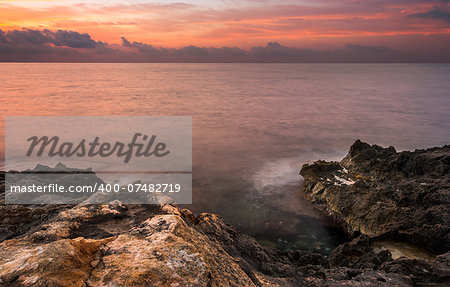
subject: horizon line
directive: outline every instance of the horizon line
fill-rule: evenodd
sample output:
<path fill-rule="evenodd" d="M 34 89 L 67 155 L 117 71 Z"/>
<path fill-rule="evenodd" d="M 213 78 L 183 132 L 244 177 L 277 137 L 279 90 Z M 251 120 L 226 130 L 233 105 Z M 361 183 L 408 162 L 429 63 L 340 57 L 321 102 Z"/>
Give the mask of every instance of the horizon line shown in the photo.
<path fill-rule="evenodd" d="M 403 61 L 352 61 L 310 61 L 312 62 L 304 61 L 295 62 L 289 61 L 133 61 L 65 61 L 1 61 L 0 59 L 0 64 L 8 63 L 9 64 L 79 64 L 450 64 L 450 61 L 438 61 L 434 62 L 428 61 L 409 61 L 411 62 Z"/>

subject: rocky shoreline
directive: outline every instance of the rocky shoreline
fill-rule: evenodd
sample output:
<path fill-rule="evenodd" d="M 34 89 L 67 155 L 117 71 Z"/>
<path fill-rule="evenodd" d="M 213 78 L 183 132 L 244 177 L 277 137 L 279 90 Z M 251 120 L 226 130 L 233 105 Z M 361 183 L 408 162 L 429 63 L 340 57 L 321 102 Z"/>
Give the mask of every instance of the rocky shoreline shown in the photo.
<path fill-rule="evenodd" d="M 439 147 L 423 150 L 396 152 L 394 147 L 383 148 L 376 145 L 371 145 L 357 140 L 351 147 L 346 157 L 341 162 L 331 162 L 319 161 L 302 167 L 300 174 L 305 178 L 304 191 L 306 198 L 341 227 L 354 240 L 336 248 L 328 259 L 330 266 L 367 267 L 410 276 L 413 284 L 449 284 L 450 277 L 450 146 Z M 414 275 L 413 269 L 423 270 Z"/>
<path fill-rule="evenodd" d="M 305 192 L 308 199 L 317 205 L 322 210 L 342 224 L 353 237 L 359 233 L 374 237 L 381 237 L 404 241 L 421 246 L 437 254 L 450 250 L 450 146 L 414 151 L 397 153 L 393 147 L 385 148 L 356 141 L 352 146 L 347 156 L 340 162 L 329 162 L 319 161 L 311 165 L 304 165 L 300 173 L 305 179 Z"/>
<path fill-rule="evenodd" d="M 240 232 L 216 215 L 207 213 L 197 215 L 173 205 L 123 205 L 119 200 L 103 205 L 0 205 L 0 286 L 344 286 L 447 286 L 450 282 L 449 224 L 450 192 L 450 146 L 397 154 L 393 147 L 386 149 L 357 141 L 341 163 L 320 161 L 303 167 L 301 173 L 305 180 L 305 194 L 318 208 L 332 217 L 351 236 L 352 241 L 339 246 L 328 256 L 310 251 L 281 251 L 262 247 L 255 239 Z M 1 175 L 2 202 L 4 197 L 4 174 Z"/>

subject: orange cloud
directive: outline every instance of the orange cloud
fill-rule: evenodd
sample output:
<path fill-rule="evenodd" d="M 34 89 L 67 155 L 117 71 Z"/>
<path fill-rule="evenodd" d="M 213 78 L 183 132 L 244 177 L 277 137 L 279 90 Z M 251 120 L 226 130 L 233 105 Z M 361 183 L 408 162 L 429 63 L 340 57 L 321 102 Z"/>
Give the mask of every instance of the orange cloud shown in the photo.
<path fill-rule="evenodd" d="M 279 41 L 298 46 L 307 43 L 311 45 L 329 45 L 341 38 L 369 37 L 373 36 L 449 34 L 449 22 L 445 18 L 449 12 L 448 1 L 403 0 L 385 1 L 365 0 L 343 1 L 318 0 L 320 1 L 302 1 L 303 5 L 296 4 L 282 5 L 269 1 L 249 5 L 239 4 L 232 7 L 212 6 L 202 6 L 184 3 L 162 4 L 149 3 L 133 4 L 82 4 L 66 4 L 62 1 L 35 1 L 28 8 L 20 1 L 10 1 L 0 5 L 1 22 L 0 27 L 4 30 L 19 29 L 23 27 L 42 29 L 71 29 L 89 34 L 96 39 L 113 43 L 120 43 L 121 36 L 159 46 L 180 47 L 193 44 L 204 46 L 237 46 L 246 48 L 270 41 Z"/>

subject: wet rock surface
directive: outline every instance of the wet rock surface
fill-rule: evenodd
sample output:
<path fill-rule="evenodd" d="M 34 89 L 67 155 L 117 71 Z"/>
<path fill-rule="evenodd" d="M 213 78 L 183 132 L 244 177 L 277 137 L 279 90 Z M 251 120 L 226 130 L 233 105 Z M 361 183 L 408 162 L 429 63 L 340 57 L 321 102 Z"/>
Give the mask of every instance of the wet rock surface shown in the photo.
<path fill-rule="evenodd" d="M 450 249 L 450 146 L 422 150 L 398 152 L 393 147 L 385 148 L 375 145 L 369 145 L 358 140 L 352 146 L 347 156 L 340 162 L 332 162 L 318 161 L 312 164 L 303 166 L 300 173 L 305 179 L 304 190 L 307 199 L 314 203 L 319 209 L 328 215 L 355 240 L 337 247 L 328 258 L 331 267 L 343 266 L 356 269 L 369 268 L 390 273 L 401 274 L 403 278 L 408 278 L 411 284 L 449 284 L 450 275 L 449 270 L 448 253 Z"/>
<path fill-rule="evenodd" d="M 197 215 L 173 205 L 125 205 L 117 200 L 101 205 L 0 205 L 0 286 L 447 286 L 450 281 L 450 256 L 445 247 L 448 242 L 448 234 L 430 233 L 429 238 L 441 238 L 443 246 L 428 250 L 445 250 L 430 260 L 396 257 L 388 249 L 379 251 L 374 243 L 382 239 L 398 239 L 400 234 L 412 237 L 409 241 L 424 247 L 413 235 L 413 229 L 426 226 L 410 219 L 408 229 L 406 223 L 397 224 L 388 220 L 381 221 L 385 226 L 381 229 L 369 216 L 347 221 L 341 214 L 351 214 L 358 203 L 337 209 L 328 203 L 326 194 L 339 190 L 343 193 L 363 181 L 373 182 L 385 175 L 385 170 L 374 172 L 367 166 L 358 170 L 358 161 L 363 159 L 354 157 L 344 170 L 339 163 L 320 162 L 302 170 L 306 180 L 306 190 L 311 200 L 326 210 L 353 235 L 353 241 L 340 245 L 328 256 L 310 251 L 299 250 L 287 252 L 263 247 L 253 238 L 242 233 L 216 215 L 208 213 Z M 426 162 L 420 170 L 416 164 L 405 164 L 417 173 L 436 173 L 435 181 L 429 183 L 443 182 L 448 174 L 447 165 Z M 442 185 L 429 189 L 438 190 L 441 195 L 437 197 L 427 193 L 421 197 L 434 198 L 439 204 L 429 203 L 421 214 L 426 214 L 430 208 L 447 208 Z M 432 221 L 427 217 L 431 223 L 427 230 L 447 230 L 446 220 Z M 414 181 L 415 174 L 406 175 L 401 172 L 395 172 L 399 185 L 406 180 Z M 4 200 L 4 174 L 0 174 L 1 196 Z M 384 158 L 398 155 L 394 151 L 387 150 Z M 350 192 L 352 196 L 359 196 L 358 189 Z M 434 156 L 442 156 L 442 150 L 437 149 Z M 432 160 L 424 151 L 423 160 Z M 367 226 L 363 224 L 365 219 L 369 220 Z"/>

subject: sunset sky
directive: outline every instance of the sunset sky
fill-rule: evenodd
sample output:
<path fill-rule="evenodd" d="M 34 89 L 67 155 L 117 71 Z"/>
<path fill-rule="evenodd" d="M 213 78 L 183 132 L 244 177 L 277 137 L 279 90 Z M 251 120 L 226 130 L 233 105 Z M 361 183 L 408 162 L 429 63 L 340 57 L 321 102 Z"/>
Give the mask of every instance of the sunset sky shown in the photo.
<path fill-rule="evenodd" d="M 386 54 L 375 59 L 391 61 L 399 55 L 408 56 L 413 61 L 449 61 L 448 51 L 450 47 L 450 17 L 449 0 L 302 0 L 254 0 L 240 1 L 230 0 L 218 1 L 180 0 L 180 2 L 139 0 L 131 1 L 108 0 L 82 1 L 71 0 L 61 1 L 52 0 L 42 1 L 18 0 L 0 1 L 0 60 L 8 59 L 13 54 L 20 58 L 18 54 L 30 53 L 34 45 L 45 46 L 46 50 L 40 53 L 48 56 L 51 47 L 60 52 L 64 49 L 85 49 L 77 54 L 98 53 L 98 44 L 117 51 L 114 57 L 122 57 L 133 49 L 142 54 L 150 49 L 172 48 L 172 60 L 175 51 L 187 52 L 182 47 L 238 47 L 234 54 L 256 48 L 272 48 L 269 54 L 273 55 L 273 50 L 288 52 L 291 58 L 299 51 L 311 51 L 318 58 L 328 57 L 322 53 L 332 51 L 328 58 L 338 57 L 352 50 L 360 52 Z M 86 40 L 88 36 L 93 41 L 91 47 L 75 44 L 74 46 L 54 37 L 76 37 Z M 46 43 L 30 40 L 30 31 L 43 34 L 45 38 L 52 37 Z M 55 34 L 58 30 L 71 31 L 70 35 Z M 362 53 L 357 60 L 364 60 Z M 85 51 L 88 47 L 95 50 Z M 276 45 L 269 47 L 267 43 Z"/>

